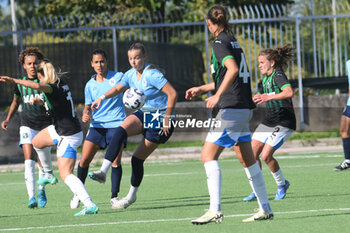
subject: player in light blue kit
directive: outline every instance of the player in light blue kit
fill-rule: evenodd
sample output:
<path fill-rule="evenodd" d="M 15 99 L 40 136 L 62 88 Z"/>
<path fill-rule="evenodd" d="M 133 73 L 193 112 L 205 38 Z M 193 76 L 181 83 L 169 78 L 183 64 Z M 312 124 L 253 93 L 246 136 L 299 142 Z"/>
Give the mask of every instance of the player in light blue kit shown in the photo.
<path fill-rule="evenodd" d="M 345 160 L 338 166 L 333 169 L 336 171 L 341 171 L 345 170 L 350 169 L 350 60 L 347 60 L 346 64 L 346 68 L 348 76 L 349 86 L 349 97 L 347 102 L 347 106 L 345 107 L 341 117 L 340 124 L 340 132 L 342 139 L 344 154 Z M 349 43 L 349 48 L 350 46 L 350 41 Z"/>
<path fill-rule="evenodd" d="M 146 63 L 146 52 L 142 43 L 135 43 L 129 48 L 128 53 L 129 62 L 132 68 L 126 72 L 121 83 L 103 95 L 92 103 L 91 109 L 99 111 L 103 100 L 111 98 L 128 89 L 129 87 L 139 89 L 146 97 L 145 105 L 139 110 L 128 116 L 117 130 L 110 143 L 100 170 L 92 173 L 91 176 L 97 180 L 105 175 L 115 159 L 122 149 L 127 137 L 142 134 L 143 136 L 138 147 L 134 153 L 131 160 L 132 167 L 131 186 L 129 192 L 126 197 L 112 204 L 112 209 L 121 209 L 126 208 L 136 201 L 136 194 L 142 180 L 144 171 L 143 164 L 149 155 L 157 148 L 159 144 L 165 143 L 170 137 L 173 131 L 173 127 L 171 123 L 171 118 L 175 105 L 177 97 L 177 93 L 161 72 L 152 66 Z M 147 128 L 144 123 L 148 115 L 153 119 L 159 119 L 159 123 L 158 127 L 152 128 Z"/>
<path fill-rule="evenodd" d="M 102 104 L 99 111 L 91 113 L 91 104 L 95 100 L 115 86 L 120 83 L 123 77 L 123 73 L 108 70 L 107 61 L 107 55 L 105 51 L 100 49 L 95 49 L 91 55 L 91 65 L 96 73 L 91 78 L 87 83 L 85 87 L 85 106 L 83 111 L 82 122 L 86 123 L 91 120 L 90 127 L 85 139 L 83 146 L 81 159 L 78 165 L 77 174 L 78 177 L 84 184 L 88 173 L 89 165 L 99 149 L 105 149 L 109 143 L 117 128 L 123 121 L 126 117 L 125 110 L 122 100 L 123 95 L 121 94 L 107 100 Z M 122 175 L 121 156 L 118 156 L 112 165 L 111 180 L 112 185 L 111 190 L 112 194 L 111 199 L 111 203 L 115 202 L 118 198 L 118 194 Z M 79 198 L 75 195 L 71 201 L 70 205 L 72 209 L 78 208 L 80 204 Z M 104 183 L 107 177 L 103 177 L 103 179 L 99 182 Z"/>

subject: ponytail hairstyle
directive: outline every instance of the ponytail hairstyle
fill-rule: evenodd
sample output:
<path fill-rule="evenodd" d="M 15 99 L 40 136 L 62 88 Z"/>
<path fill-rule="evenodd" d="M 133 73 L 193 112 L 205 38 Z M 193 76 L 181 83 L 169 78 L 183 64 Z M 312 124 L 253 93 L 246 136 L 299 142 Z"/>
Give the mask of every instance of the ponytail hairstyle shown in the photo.
<path fill-rule="evenodd" d="M 219 5 L 215 5 L 217 6 L 213 6 L 208 12 L 207 17 L 213 24 L 218 25 L 219 29 L 223 29 L 224 32 L 232 34 L 228 20 L 227 15 L 225 8 Z"/>
<path fill-rule="evenodd" d="M 274 61 L 275 63 L 273 67 L 274 68 L 276 69 L 279 68 L 283 70 L 285 70 L 288 66 L 288 62 L 294 59 L 294 51 L 295 49 L 293 48 L 288 44 L 281 48 L 271 49 L 270 48 L 260 51 L 259 56 L 265 56 L 268 61 Z"/>
<path fill-rule="evenodd" d="M 42 79 L 41 82 L 43 84 L 52 84 L 56 83 L 59 79 L 59 75 L 56 71 L 53 65 L 48 59 L 44 59 L 40 64 L 38 68 L 38 73 L 42 74 L 44 77 L 43 81 Z"/>

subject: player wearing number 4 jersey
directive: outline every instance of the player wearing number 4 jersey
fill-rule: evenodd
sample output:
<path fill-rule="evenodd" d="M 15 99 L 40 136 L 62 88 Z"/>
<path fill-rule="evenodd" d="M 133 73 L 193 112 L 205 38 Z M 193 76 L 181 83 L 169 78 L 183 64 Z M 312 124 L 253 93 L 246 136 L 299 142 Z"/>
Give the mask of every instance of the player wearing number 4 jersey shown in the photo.
<path fill-rule="evenodd" d="M 213 120 L 221 122 L 221 127 L 211 128 L 208 134 L 201 152 L 201 158 L 206 172 L 208 189 L 210 197 L 210 206 L 208 211 L 202 216 L 193 220 L 192 224 L 206 224 L 212 222 L 221 222 L 223 218 L 221 210 L 221 169 L 218 162 L 218 158 L 225 147 L 227 148 L 237 145 L 238 150 L 237 155 L 244 162 L 243 166 L 252 187 L 257 192 L 259 207 L 259 212 L 249 218 L 243 220 L 243 222 L 247 222 L 273 219 L 273 215 L 266 192 L 265 182 L 261 170 L 254 157 L 251 146 L 251 140 L 249 128 L 249 124 L 252 114 L 252 109 L 256 107 L 252 100 L 251 95 L 250 77 L 243 51 L 234 36 L 230 33 L 230 29 L 224 8 L 220 6 L 214 6 L 209 10 L 206 22 L 209 30 L 212 34 L 214 39 L 212 43 L 212 67 L 214 83 L 192 88 L 186 91 L 186 99 L 191 99 L 203 92 L 212 91 L 216 91 L 214 95 L 206 99 L 206 107 L 213 110 Z"/>
<path fill-rule="evenodd" d="M 258 126 L 253 135 L 252 146 L 255 157 L 261 167 L 259 156 L 263 159 L 270 169 L 278 187 L 275 200 L 281 200 L 286 196 L 286 192 L 290 184 L 284 177 L 281 169 L 277 161 L 273 156 L 274 152 L 287 140 L 296 128 L 296 120 L 292 103 L 293 91 L 289 82 L 283 71 L 283 69 L 287 67 L 287 63 L 293 58 L 293 49 L 287 45 L 282 48 L 270 49 L 266 49 L 261 51 L 258 58 L 260 71 L 264 76 L 262 83 L 262 88 L 258 94 L 253 97 L 253 101 L 258 104 L 266 102 L 266 114 L 264 119 L 260 125 Z M 246 201 L 255 200 L 255 194 L 254 192 L 242 200 Z"/>

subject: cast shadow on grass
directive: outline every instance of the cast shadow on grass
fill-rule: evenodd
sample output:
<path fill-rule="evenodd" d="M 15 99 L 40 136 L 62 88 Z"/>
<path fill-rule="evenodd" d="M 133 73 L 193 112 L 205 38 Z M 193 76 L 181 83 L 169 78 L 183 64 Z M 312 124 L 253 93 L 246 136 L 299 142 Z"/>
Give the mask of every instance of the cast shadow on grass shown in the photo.
<path fill-rule="evenodd" d="M 172 198 L 168 198 L 153 200 L 144 200 L 140 201 L 143 206 L 143 207 L 134 206 L 128 208 L 128 211 L 152 210 L 163 209 L 175 208 L 186 207 L 195 207 L 202 206 L 205 208 L 209 207 L 209 196 L 207 195 L 202 195 L 198 196 L 186 197 Z M 242 197 L 228 196 L 226 197 L 222 197 L 222 201 L 221 202 L 223 205 L 230 204 L 242 203 Z M 113 210 L 109 211 L 103 211 L 103 215 L 105 213 L 114 213 L 123 211 L 124 210 L 119 211 Z M 98 204 L 99 206 L 103 206 L 107 203 L 100 203 L 102 204 Z M 137 202 L 134 205 L 140 204 Z M 164 202 L 163 204 L 162 206 L 162 202 Z"/>
<path fill-rule="evenodd" d="M 345 212 L 347 213 L 335 213 L 331 214 L 329 213 L 312 215 L 304 216 L 299 216 L 293 217 L 288 215 L 288 217 L 282 219 L 289 219 L 287 220 L 294 219 L 300 219 L 313 218 L 324 217 L 341 216 L 350 215 L 350 212 Z M 312 214 L 311 212 L 310 214 Z"/>

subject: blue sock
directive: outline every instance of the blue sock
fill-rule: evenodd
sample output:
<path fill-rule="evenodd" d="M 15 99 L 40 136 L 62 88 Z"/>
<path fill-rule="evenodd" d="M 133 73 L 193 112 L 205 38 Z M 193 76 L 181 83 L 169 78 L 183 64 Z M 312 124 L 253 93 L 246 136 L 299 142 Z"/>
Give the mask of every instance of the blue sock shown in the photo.
<path fill-rule="evenodd" d="M 89 166 L 85 168 L 80 167 L 80 162 L 78 165 L 77 172 L 77 176 L 81 181 L 84 185 L 85 183 L 85 182 L 88 172 Z"/>
<path fill-rule="evenodd" d="M 345 159 L 346 159 L 350 160 L 350 137 L 348 138 L 342 138 L 343 145 L 344 155 Z"/>
<path fill-rule="evenodd" d="M 120 165 L 117 167 L 112 167 L 111 178 L 111 190 L 112 194 L 111 198 L 118 197 L 118 195 L 120 188 L 120 184 L 122 177 L 122 166 Z"/>
<path fill-rule="evenodd" d="M 143 178 L 144 173 L 144 169 L 143 166 L 144 160 L 141 160 L 133 156 L 132 157 L 131 161 L 132 165 L 132 172 L 131 181 L 131 185 L 135 187 L 139 187 L 140 184 Z"/>
<path fill-rule="evenodd" d="M 119 126 L 116 130 L 110 142 L 107 150 L 105 155 L 105 159 L 109 160 L 109 161 L 113 162 L 119 153 L 124 142 L 124 145 L 127 138 L 127 133 L 123 128 Z"/>

